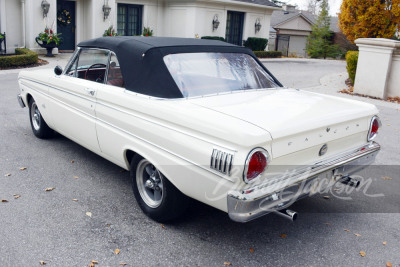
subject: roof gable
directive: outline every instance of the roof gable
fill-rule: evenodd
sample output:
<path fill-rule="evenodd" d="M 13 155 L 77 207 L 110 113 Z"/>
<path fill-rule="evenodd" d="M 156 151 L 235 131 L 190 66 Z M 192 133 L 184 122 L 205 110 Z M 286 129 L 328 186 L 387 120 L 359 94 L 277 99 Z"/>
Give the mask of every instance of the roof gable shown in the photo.
<path fill-rule="evenodd" d="M 312 30 L 312 22 L 300 14 L 296 16 L 295 16 L 290 19 L 279 24 L 274 26 L 274 28 L 285 29 L 295 30 L 310 31 Z"/>

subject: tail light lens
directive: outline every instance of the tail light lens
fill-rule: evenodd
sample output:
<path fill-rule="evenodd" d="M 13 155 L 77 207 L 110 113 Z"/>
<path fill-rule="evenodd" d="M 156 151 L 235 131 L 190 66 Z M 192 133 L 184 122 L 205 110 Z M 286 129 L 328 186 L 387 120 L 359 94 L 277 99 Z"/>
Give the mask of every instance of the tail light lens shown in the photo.
<path fill-rule="evenodd" d="M 269 155 L 267 151 L 261 148 L 256 148 L 251 151 L 247 157 L 245 165 L 244 174 L 243 172 L 244 182 L 249 183 L 255 180 L 260 177 L 263 172 L 267 169 L 269 160 Z"/>
<path fill-rule="evenodd" d="M 379 118 L 380 117 L 374 116 L 371 121 L 369 130 L 368 135 L 368 139 L 366 140 L 370 141 L 374 139 L 377 135 L 378 131 L 381 126 L 381 122 Z"/>

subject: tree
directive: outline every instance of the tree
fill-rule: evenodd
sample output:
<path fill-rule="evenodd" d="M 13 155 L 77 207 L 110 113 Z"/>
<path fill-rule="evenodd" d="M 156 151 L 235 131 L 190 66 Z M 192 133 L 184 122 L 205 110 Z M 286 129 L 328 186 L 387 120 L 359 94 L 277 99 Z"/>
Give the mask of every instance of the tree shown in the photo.
<path fill-rule="evenodd" d="M 317 15 L 318 11 L 318 3 L 321 1 L 319 0 L 308 0 L 307 3 L 307 11 L 314 15 Z"/>
<path fill-rule="evenodd" d="M 329 7 L 328 0 L 321 0 L 321 9 L 316 22 L 312 27 L 312 31 L 307 40 L 306 50 L 309 56 L 313 58 L 320 58 L 333 57 L 337 55 L 338 48 L 334 45 L 332 43 L 333 32 L 330 29 L 330 24 Z"/>
<path fill-rule="evenodd" d="M 341 11 L 339 15 L 339 26 L 341 30 L 352 43 L 358 38 L 393 38 L 400 27 L 400 0 L 343 0 L 341 7 Z"/>

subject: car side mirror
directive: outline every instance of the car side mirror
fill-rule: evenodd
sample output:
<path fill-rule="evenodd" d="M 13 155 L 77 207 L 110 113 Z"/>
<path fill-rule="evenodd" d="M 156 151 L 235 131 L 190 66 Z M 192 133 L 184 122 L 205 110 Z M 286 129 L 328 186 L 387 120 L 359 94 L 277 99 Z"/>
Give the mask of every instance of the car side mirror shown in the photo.
<path fill-rule="evenodd" d="M 60 66 L 57 65 L 54 69 L 54 73 L 58 76 L 62 74 L 63 70 Z"/>

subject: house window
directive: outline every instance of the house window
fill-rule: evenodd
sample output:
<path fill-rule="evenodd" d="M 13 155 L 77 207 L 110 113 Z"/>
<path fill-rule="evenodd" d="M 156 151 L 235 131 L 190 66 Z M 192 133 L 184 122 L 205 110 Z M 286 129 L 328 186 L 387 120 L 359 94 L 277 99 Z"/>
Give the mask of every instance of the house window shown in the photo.
<path fill-rule="evenodd" d="M 226 35 L 226 41 L 233 44 L 237 45 L 242 46 L 243 27 L 244 21 L 244 14 L 245 13 L 241 12 L 228 11 L 227 14 Z"/>
<path fill-rule="evenodd" d="M 142 35 L 142 20 L 143 6 L 138 5 L 124 4 L 118 4 L 117 19 L 117 31 L 119 35 L 128 36 Z"/>

